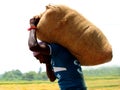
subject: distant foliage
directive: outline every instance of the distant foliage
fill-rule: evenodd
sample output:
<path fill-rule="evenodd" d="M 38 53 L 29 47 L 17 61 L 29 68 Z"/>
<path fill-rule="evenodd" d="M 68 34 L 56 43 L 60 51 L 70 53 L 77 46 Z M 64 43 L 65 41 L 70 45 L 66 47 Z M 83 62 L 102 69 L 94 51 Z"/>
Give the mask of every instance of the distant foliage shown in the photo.
<path fill-rule="evenodd" d="M 5 74 L 0 75 L 0 80 L 8 81 L 12 81 L 25 80 L 29 81 L 38 80 L 48 80 L 48 78 L 46 74 L 46 72 L 42 72 L 42 68 L 41 67 L 38 73 L 34 72 L 36 71 L 31 71 L 24 73 L 23 73 L 19 70 L 14 70 L 3 73 Z M 100 76 L 104 76 L 102 77 L 107 76 L 120 76 L 120 67 L 101 67 L 103 68 L 91 69 L 87 69 L 83 70 L 84 76 L 86 77 L 95 76 L 93 77 Z"/>
<path fill-rule="evenodd" d="M 0 77 L 4 80 L 10 81 L 15 80 L 21 80 L 22 79 L 22 75 L 23 75 L 21 71 L 19 70 L 14 70 L 6 72 Z"/>
<path fill-rule="evenodd" d="M 0 80 L 8 81 L 12 81 L 25 80 L 29 81 L 38 80 L 48 80 L 48 78 L 46 74 L 46 72 L 43 72 L 39 73 L 41 72 L 36 73 L 35 71 L 30 71 L 26 73 L 23 73 L 19 70 L 13 70 L 11 71 L 6 72 L 2 75 L 0 75 Z"/>
<path fill-rule="evenodd" d="M 36 80 L 37 74 L 35 71 L 31 71 L 29 72 L 28 72 L 24 74 L 23 73 L 22 80 L 28 80 L 29 81 Z"/>
<path fill-rule="evenodd" d="M 100 67 L 102 68 L 93 69 L 83 70 L 85 76 L 120 76 L 120 67 Z"/>

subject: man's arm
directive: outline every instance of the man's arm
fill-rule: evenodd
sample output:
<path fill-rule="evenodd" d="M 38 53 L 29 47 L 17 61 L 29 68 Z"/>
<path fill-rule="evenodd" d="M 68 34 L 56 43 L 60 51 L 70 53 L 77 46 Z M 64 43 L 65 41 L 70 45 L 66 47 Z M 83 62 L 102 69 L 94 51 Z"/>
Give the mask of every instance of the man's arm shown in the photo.
<path fill-rule="evenodd" d="M 34 52 L 33 54 L 35 58 L 36 57 L 39 61 L 41 63 L 45 63 L 46 65 L 46 72 L 48 77 L 51 82 L 55 81 L 56 79 L 56 77 L 55 77 L 53 69 L 51 63 L 51 56 L 49 55 L 42 55 L 38 52 Z"/>
<path fill-rule="evenodd" d="M 38 17 L 36 18 L 34 18 L 30 19 L 30 25 L 31 27 L 29 29 L 30 33 L 29 34 L 28 45 L 30 50 L 33 51 L 37 52 L 41 51 L 41 54 L 49 55 L 50 54 L 50 50 L 49 46 L 45 43 L 42 43 L 38 44 L 36 36 L 36 28 L 37 30 L 36 26 L 39 21 L 40 18 Z"/>
<path fill-rule="evenodd" d="M 40 43 L 38 44 L 36 37 L 36 26 L 39 20 L 39 18 L 32 18 L 30 21 L 31 28 L 29 29 L 30 31 L 28 43 L 29 49 L 34 52 L 35 53 L 33 53 L 36 58 L 41 62 L 39 63 L 45 63 L 46 65 L 46 72 L 48 77 L 51 82 L 55 81 L 56 77 L 55 77 L 50 61 L 51 63 L 51 58 L 49 54 L 50 54 L 50 49 L 48 45 L 49 44 L 44 43 Z"/>
<path fill-rule="evenodd" d="M 52 68 L 51 64 L 46 64 L 46 72 L 48 77 L 51 82 L 54 82 L 56 79 L 56 77 Z"/>
<path fill-rule="evenodd" d="M 30 50 L 35 52 L 39 52 L 44 55 L 49 55 L 50 53 L 50 49 L 47 43 L 40 43 L 38 44 L 36 37 L 36 30 L 33 29 L 31 30 L 30 31 L 29 37 L 28 44 Z"/>

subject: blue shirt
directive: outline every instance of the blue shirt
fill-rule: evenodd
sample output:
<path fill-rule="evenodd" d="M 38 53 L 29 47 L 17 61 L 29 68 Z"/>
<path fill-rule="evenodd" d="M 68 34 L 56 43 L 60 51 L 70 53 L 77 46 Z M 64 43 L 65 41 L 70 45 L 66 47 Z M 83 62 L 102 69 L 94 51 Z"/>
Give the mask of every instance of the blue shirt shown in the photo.
<path fill-rule="evenodd" d="M 50 44 L 51 52 L 51 63 L 53 67 L 55 74 L 58 79 L 59 87 L 60 85 L 61 90 L 66 88 L 73 87 L 77 87 L 84 88 L 86 87 L 85 84 L 83 75 L 80 63 L 78 61 L 67 49 L 57 44 Z"/>

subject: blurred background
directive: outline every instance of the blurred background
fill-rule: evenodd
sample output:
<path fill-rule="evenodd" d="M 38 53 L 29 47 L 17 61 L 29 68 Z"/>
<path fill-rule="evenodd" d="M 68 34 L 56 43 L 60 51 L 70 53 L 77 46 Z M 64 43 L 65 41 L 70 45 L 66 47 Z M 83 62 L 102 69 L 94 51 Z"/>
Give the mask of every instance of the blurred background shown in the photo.
<path fill-rule="evenodd" d="M 119 31 L 120 29 L 120 12 L 119 7 L 120 9 L 119 0 L 75 0 L 77 1 L 73 0 L 1 0 L 0 3 L 0 29 L 1 29 L 0 36 L 0 74 L 2 74 L 8 71 L 13 70 L 17 70 L 17 69 L 24 73 L 30 71 L 34 71 L 38 72 L 40 67 L 43 70 L 41 71 L 45 71 L 45 67 L 44 64 L 41 64 L 33 57 L 32 52 L 29 51 L 28 46 L 28 37 L 29 33 L 27 30 L 29 27 L 29 19 L 33 17 L 35 15 L 37 15 L 41 13 L 45 10 L 45 6 L 49 4 L 63 4 L 69 6 L 82 14 L 89 20 L 94 24 L 101 29 L 108 39 L 113 49 L 113 57 L 112 61 L 101 65 L 85 67 L 84 65 L 83 68 L 84 69 L 97 68 L 105 66 L 120 66 L 120 41 L 119 43 L 120 35 Z"/>

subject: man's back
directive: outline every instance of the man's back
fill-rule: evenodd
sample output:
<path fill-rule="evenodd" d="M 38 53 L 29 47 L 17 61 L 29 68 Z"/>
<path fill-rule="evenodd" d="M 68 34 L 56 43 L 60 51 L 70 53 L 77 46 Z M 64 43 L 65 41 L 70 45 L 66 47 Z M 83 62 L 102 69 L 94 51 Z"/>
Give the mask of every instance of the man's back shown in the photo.
<path fill-rule="evenodd" d="M 60 86 L 60 88 L 64 88 L 77 87 L 84 88 L 86 87 L 85 84 L 83 75 L 80 63 L 78 61 L 67 49 L 57 44 L 50 44 L 51 50 L 51 59 L 52 63 L 51 61 L 56 77 L 58 78 L 58 82 Z M 80 89 L 83 90 L 87 90 L 85 89 Z M 76 90 L 75 88 L 74 90 Z"/>

